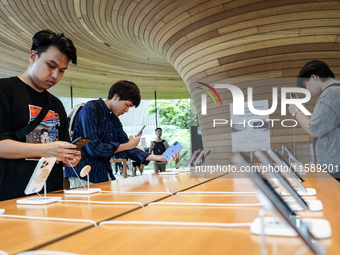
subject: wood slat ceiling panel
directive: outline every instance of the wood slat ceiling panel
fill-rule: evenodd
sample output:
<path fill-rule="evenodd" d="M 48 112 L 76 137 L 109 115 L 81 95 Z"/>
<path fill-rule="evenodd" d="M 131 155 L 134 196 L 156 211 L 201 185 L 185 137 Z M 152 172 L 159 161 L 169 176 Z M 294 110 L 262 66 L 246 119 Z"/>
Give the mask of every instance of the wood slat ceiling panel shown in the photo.
<path fill-rule="evenodd" d="M 57 95 L 69 96 L 71 85 L 75 96 L 84 97 L 88 95 L 99 97 L 106 97 L 108 88 L 115 82 L 122 79 L 134 80 L 140 87 L 143 98 L 153 98 L 156 89 L 158 98 L 188 98 L 190 91 L 201 124 L 204 149 L 212 149 L 211 162 L 222 157 L 226 163 L 231 153 L 231 142 L 230 127 L 213 128 L 211 122 L 213 118 L 221 115 L 229 117 L 229 104 L 232 100 L 231 94 L 226 91 L 221 92 L 222 101 L 226 103 L 209 116 L 200 116 L 200 93 L 190 81 L 197 77 L 210 79 L 241 77 L 296 77 L 301 67 L 309 60 L 320 59 L 327 62 L 336 75 L 340 76 L 340 1 L 292 0 L 157 0 L 1 0 L 0 5 L 0 77 L 17 75 L 23 72 L 28 64 L 28 53 L 31 46 L 31 38 L 38 30 L 46 28 L 63 33 L 74 41 L 78 52 L 78 66 L 70 66 L 60 83 L 50 90 Z M 279 126 L 271 129 L 272 143 L 277 146 L 284 143 L 292 147 L 294 139 L 300 144 L 311 143 L 311 138 L 300 129 L 295 128 L 295 139 L 288 129 Z M 271 85 L 255 87 L 254 92 L 254 100 L 271 99 Z M 280 112 L 277 111 L 270 116 L 281 119 Z M 315 98 L 306 105 L 312 110 Z M 208 108 L 213 110 L 213 102 L 208 101 Z M 241 86 L 245 93 L 246 88 Z"/>

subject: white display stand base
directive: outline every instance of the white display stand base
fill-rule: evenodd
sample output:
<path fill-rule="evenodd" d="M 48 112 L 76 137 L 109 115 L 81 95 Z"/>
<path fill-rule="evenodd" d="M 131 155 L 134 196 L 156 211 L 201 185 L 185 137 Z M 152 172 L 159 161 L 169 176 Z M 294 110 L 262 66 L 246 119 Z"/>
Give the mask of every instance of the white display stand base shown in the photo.
<path fill-rule="evenodd" d="M 56 202 L 61 200 L 61 197 L 32 197 L 28 198 L 22 199 L 17 200 L 17 204 L 25 204 L 38 205 L 42 205 Z"/>
<path fill-rule="evenodd" d="M 299 235 L 296 232 L 288 223 L 284 223 L 280 221 L 275 221 L 274 217 L 264 217 L 264 234 L 271 236 L 279 236 L 294 237 Z M 308 225 L 309 229 L 315 238 L 328 238 L 332 236 L 332 232 L 331 227 L 328 221 L 323 219 L 315 219 L 307 218 L 302 220 Z M 259 217 L 252 222 L 250 229 L 252 234 L 261 235 L 262 233 L 262 227 L 261 218 Z"/>
<path fill-rule="evenodd" d="M 323 205 L 321 201 L 319 200 L 306 200 L 306 202 L 308 205 L 309 211 L 322 211 L 323 209 Z M 287 200 L 285 201 L 293 211 L 304 211 L 304 209 L 294 200 Z"/>
<path fill-rule="evenodd" d="M 162 175 L 176 175 L 180 173 L 177 171 L 163 171 L 165 172 L 160 172 L 157 174 Z"/>
<path fill-rule="evenodd" d="M 300 196 L 315 196 L 316 194 L 316 190 L 313 188 L 306 188 L 306 191 L 301 190 L 300 188 L 296 188 L 295 190 L 297 191 Z M 291 195 L 291 194 L 283 190 L 279 193 L 283 196 Z"/>
<path fill-rule="evenodd" d="M 180 173 L 190 172 L 190 169 L 177 169 L 176 171 Z"/>
<path fill-rule="evenodd" d="M 5 209 L 0 209 L 0 215 L 5 213 Z"/>
<path fill-rule="evenodd" d="M 81 194 L 79 195 L 83 194 L 84 195 L 91 194 L 99 192 L 101 192 L 101 188 L 76 188 L 78 189 L 74 189 L 64 190 L 64 194 Z"/>

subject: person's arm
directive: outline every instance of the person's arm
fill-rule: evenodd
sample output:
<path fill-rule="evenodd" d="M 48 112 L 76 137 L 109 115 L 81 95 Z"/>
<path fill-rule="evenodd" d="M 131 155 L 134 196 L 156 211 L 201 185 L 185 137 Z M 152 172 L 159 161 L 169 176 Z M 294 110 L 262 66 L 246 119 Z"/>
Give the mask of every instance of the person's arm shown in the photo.
<path fill-rule="evenodd" d="M 152 142 L 151 141 L 149 149 L 149 153 L 151 153 L 154 146 L 154 143 Z"/>
<path fill-rule="evenodd" d="M 131 135 L 129 138 L 129 141 L 125 143 L 119 145 L 118 149 L 114 152 L 115 154 L 123 151 L 129 150 L 134 148 L 139 144 L 140 140 L 140 136 L 135 137 Z"/>
<path fill-rule="evenodd" d="M 130 149 L 134 148 L 139 142 L 139 138 L 132 138 L 130 141 L 127 137 L 120 124 L 119 120 L 117 121 L 113 118 L 107 121 L 111 121 L 103 124 L 108 126 L 104 126 L 105 132 L 101 131 L 97 122 L 97 113 L 94 103 L 88 102 L 79 113 L 76 120 L 75 128 L 81 136 L 86 137 L 92 140 L 85 147 L 90 156 L 95 157 L 104 157 L 111 158 L 114 154 Z M 107 116 L 101 116 L 101 119 L 105 118 Z M 103 114 L 102 110 L 100 114 Z M 121 133 L 124 132 L 124 135 Z"/>
<path fill-rule="evenodd" d="M 315 138 L 319 137 L 313 133 L 308 129 L 307 125 L 308 121 L 312 118 L 311 117 L 309 114 L 308 116 L 304 114 L 301 110 L 299 110 L 297 106 L 293 104 L 291 104 L 288 109 L 291 114 L 295 111 L 297 111 L 295 117 L 295 118 L 302 128 L 311 136 Z"/>
<path fill-rule="evenodd" d="M 129 139 L 127 136 L 127 135 L 123 129 L 123 127 L 120 121 L 118 121 L 117 126 L 117 140 L 120 144 L 116 151 L 114 152 L 115 154 L 120 152 L 130 150 L 134 148 L 139 144 L 140 140 L 140 136 L 134 136 L 130 135 Z"/>
<path fill-rule="evenodd" d="M 165 150 L 166 150 L 170 147 L 167 141 L 165 139 L 164 142 Z"/>
<path fill-rule="evenodd" d="M 1 83 L 0 96 L 0 158 L 9 159 L 39 158 L 44 157 L 51 157 L 53 156 L 57 158 L 57 161 L 66 161 L 67 158 L 71 158 L 70 159 L 71 164 L 77 164 L 81 157 L 77 150 L 71 150 L 77 146 L 71 144 L 68 142 L 64 142 L 58 141 L 46 144 L 30 143 L 22 142 L 14 140 L 13 130 L 13 126 L 10 124 L 13 117 L 11 114 L 12 110 L 9 97 L 10 91 L 6 91 L 7 86 Z"/>
<path fill-rule="evenodd" d="M 151 154 L 145 159 L 148 161 L 168 161 L 161 155 L 157 155 Z M 179 155 L 179 153 L 175 153 L 177 154 L 175 156 L 173 153 L 172 158 L 175 160 L 177 160 Z"/>
<path fill-rule="evenodd" d="M 67 161 L 67 157 L 72 161 L 77 160 L 78 162 L 80 158 L 80 154 L 76 149 L 75 151 L 76 146 L 67 142 L 60 141 L 44 144 L 39 144 L 19 142 L 10 139 L 0 140 L 0 158 L 13 159 L 31 158 L 50 157 L 56 157 L 58 161 Z"/>
<path fill-rule="evenodd" d="M 166 160 L 162 155 L 158 155 L 150 154 L 146 159 L 146 161 L 166 161 Z"/>

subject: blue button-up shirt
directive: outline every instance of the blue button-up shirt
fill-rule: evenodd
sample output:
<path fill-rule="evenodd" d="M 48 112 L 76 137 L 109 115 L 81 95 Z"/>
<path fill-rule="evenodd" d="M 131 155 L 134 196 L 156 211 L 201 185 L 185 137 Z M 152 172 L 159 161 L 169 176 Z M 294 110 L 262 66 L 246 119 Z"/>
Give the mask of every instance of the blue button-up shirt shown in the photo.
<path fill-rule="evenodd" d="M 137 148 L 114 154 L 120 145 L 129 141 L 120 121 L 110 110 L 101 97 L 99 100 L 100 112 L 100 123 L 98 124 L 96 107 L 93 102 L 87 102 L 76 116 L 75 125 L 73 136 L 73 140 L 79 136 L 89 138 L 92 140 L 85 146 L 86 152 L 82 151 L 82 159 L 75 169 L 78 175 L 84 165 L 91 165 L 91 171 L 89 174 L 89 180 L 93 183 L 108 181 L 108 172 L 112 176 L 112 170 L 110 160 L 112 157 L 119 158 L 130 158 L 146 165 L 149 163 L 146 159 L 150 154 Z M 65 167 L 65 177 L 76 176 L 71 167 Z"/>

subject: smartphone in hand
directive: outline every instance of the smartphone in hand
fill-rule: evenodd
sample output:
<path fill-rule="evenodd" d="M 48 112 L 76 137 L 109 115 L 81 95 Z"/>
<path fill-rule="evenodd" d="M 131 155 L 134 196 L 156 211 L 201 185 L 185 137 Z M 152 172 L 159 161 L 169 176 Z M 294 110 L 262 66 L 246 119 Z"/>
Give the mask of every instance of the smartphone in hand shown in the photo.
<path fill-rule="evenodd" d="M 176 155 L 176 153 L 181 151 L 183 148 L 183 146 L 177 141 L 175 141 L 162 155 L 168 162 L 172 157 L 172 155 Z"/>
<path fill-rule="evenodd" d="M 91 141 L 89 138 L 77 137 L 79 138 L 76 138 L 73 142 L 72 140 L 71 144 L 76 144 L 77 146 L 76 150 L 77 149 L 78 150 Z"/>
<path fill-rule="evenodd" d="M 139 132 L 138 132 L 136 136 L 140 136 L 142 133 L 142 132 L 146 126 L 145 124 Z"/>

